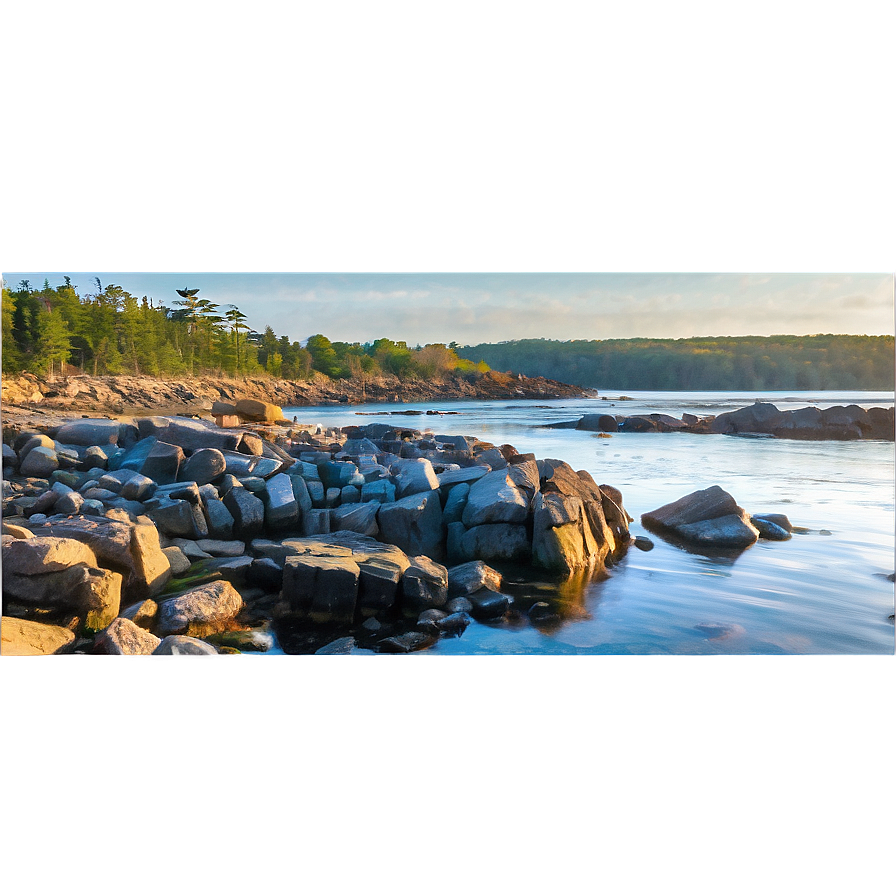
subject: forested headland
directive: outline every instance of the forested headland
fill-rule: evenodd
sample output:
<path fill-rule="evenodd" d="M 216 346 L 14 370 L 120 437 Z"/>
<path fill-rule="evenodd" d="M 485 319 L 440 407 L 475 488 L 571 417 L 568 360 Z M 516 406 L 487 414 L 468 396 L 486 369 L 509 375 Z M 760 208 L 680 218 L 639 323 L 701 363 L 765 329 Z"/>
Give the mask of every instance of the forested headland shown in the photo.
<path fill-rule="evenodd" d="M 22 280 L 15 289 L 2 288 L 2 368 L 4 374 L 32 373 L 41 376 L 67 374 L 154 376 L 167 379 L 205 375 L 262 376 L 303 381 L 312 378 L 314 370 L 333 379 L 363 380 L 388 374 L 409 381 L 428 380 L 449 374 L 475 380 L 490 370 L 486 365 L 459 358 L 452 345 L 434 344 L 413 347 L 383 337 L 364 344 L 332 341 L 320 333 L 310 337 L 304 346 L 267 326 L 258 331 L 249 326 L 246 315 L 235 305 L 222 306 L 193 294 L 173 301 L 169 307 L 145 296 L 139 299 L 118 285 L 94 282 L 94 288 L 82 295 L 66 276 L 63 285 L 53 288 L 46 280 L 39 290 Z"/>
<path fill-rule="evenodd" d="M 894 336 L 829 335 L 793 336 L 761 336 L 674 339 L 628 339 L 559 341 L 531 339 L 459 347 L 458 354 L 472 362 L 483 362 L 497 370 L 511 369 L 529 376 L 544 376 L 588 389 L 673 390 L 691 391 L 710 390 L 832 390 L 836 389 L 889 390 L 894 389 Z"/>

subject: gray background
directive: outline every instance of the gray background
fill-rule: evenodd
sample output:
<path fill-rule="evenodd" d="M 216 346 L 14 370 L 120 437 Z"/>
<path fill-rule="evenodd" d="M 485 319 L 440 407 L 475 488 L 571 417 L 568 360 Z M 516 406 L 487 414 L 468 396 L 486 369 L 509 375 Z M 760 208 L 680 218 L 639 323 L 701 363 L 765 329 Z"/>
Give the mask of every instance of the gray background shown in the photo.
<path fill-rule="evenodd" d="M 887 3 L 388 4 L 8 2 L 2 4 L 2 262 L 4 270 L 521 270 L 655 269 L 892 270 L 894 263 L 894 5 Z M 223 661 L 219 664 L 2 660 L 2 889 L 4 893 L 892 893 L 894 889 L 894 664 L 892 658 L 657 658 L 441 660 L 415 656 L 404 662 Z"/>

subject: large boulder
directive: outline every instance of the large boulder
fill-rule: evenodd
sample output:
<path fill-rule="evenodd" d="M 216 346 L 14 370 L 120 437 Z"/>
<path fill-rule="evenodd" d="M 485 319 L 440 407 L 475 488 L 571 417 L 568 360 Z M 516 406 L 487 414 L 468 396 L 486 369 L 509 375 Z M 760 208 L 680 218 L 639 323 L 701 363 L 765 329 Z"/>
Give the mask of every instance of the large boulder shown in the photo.
<path fill-rule="evenodd" d="M 774 404 L 763 402 L 756 402 L 752 406 L 717 415 L 709 426 L 709 431 L 713 433 L 770 433 L 782 413 Z"/>
<path fill-rule="evenodd" d="M 122 582 L 122 574 L 88 565 L 75 565 L 58 571 L 35 575 L 21 575 L 4 569 L 3 582 L 3 593 L 5 597 L 12 598 L 23 607 L 60 613 L 73 612 L 81 618 L 83 628 L 89 631 L 96 631 L 104 628 L 119 614 Z M 35 541 L 43 541 L 47 539 L 31 539 Z"/>
<path fill-rule="evenodd" d="M 216 581 L 194 588 L 176 597 L 166 600 L 160 604 L 157 627 L 158 633 L 163 636 L 171 634 L 183 634 L 199 637 L 221 631 L 229 627 L 243 606 L 243 601 L 238 591 L 228 581 Z"/>
<path fill-rule="evenodd" d="M 675 501 L 642 515 L 641 522 L 648 529 L 659 532 L 670 532 L 685 540 L 705 547 L 742 548 L 752 544 L 759 538 L 759 532 L 751 522 L 748 513 L 738 506 L 734 498 L 717 485 L 687 495 Z"/>
<path fill-rule="evenodd" d="M 448 597 L 466 596 L 485 589 L 497 592 L 501 589 L 503 575 L 480 560 L 476 560 L 451 567 L 447 570 L 448 582 Z"/>
<path fill-rule="evenodd" d="M 41 536 L 24 539 L 16 539 L 2 548 L 2 562 L 4 579 L 8 576 L 33 576 L 60 571 L 78 565 L 96 567 L 97 558 L 93 550 L 87 545 L 78 540 L 70 538 Z"/>
<path fill-rule="evenodd" d="M 266 481 L 263 497 L 265 524 L 272 530 L 294 528 L 298 525 L 300 510 L 292 480 L 286 473 L 278 473 Z"/>
<path fill-rule="evenodd" d="M 357 608 L 361 616 L 370 617 L 392 608 L 397 601 L 399 585 L 402 577 L 402 569 L 400 565 L 383 557 L 373 556 L 359 562 L 359 588 Z"/>
<path fill-rule="evenodd" d="M 95 652 L 108 655 L 150 655 L 159 645 L 160 639 L 129 619 L 122 617 L 118 617 L 104 630 L 98 633 L 94 642 Z"/>
<path fill-rule="evenodd" d="M 533 524 L 532 561 L 534 565 L 570 576 L 580 570 L 592 568 L 604 560 L 609 551 L 609 544 L 605 541 L 599 543 L 596 539 L 586 513 L 583 501 L 577 497 L 552 492 L 536 496 Z"/>
<path fill-rule="evenodd" d="M 414 494 L 389 504 L 379 505 L 377 519 L 380 530 L 379 538 L 383 541 L 395 545 L 409 555 L 414 556 L 423 554 L 435 560 L 440 560 L 444 555 L 441 506 L 438 490 Z"/>
<path fill-rule="evenodd" d="M 619 431 L 618 422 L 614 416 L 607 414 L 585 414 L 578 422 L 575 427 L 577 430 L 581 430 L 593 432 L 606 432 L 610 433 Z"/>
<path fill-rule="evenodd" d="M 260 535 L 263 530 L 265 515 L 264 503 L 246 488 L 237 487 L 230 490 L 224 498 L 224 505 L 234 518 L 234 532 L 237 537 L 247 541 Z"/>
<path fill-rule="evenodd" d="M 29 524 L 36 535 L 73 539 L 83 543 L 94 553 L 96 561 L 87 565 L 95 566 L 100 565 L 122 573 L 125 577 L 123 591 L 134 601 L 160 592 L 171 577 L 170 563 L 161 548 L 158 531 L 150 522 L 127 523 L 101 518 L 76 517 L 39 524 Z"/>
<path fill-rule="evenodd" d="M 54 654 L 61 652 L 74 641 L 73 631 L 63 627 L 4 616 L 0 620 L 0 654 L 21 656 Z"/>
<path fill-rule="evenodd" d="M 218 651 L 212 645 L 194 637 L 182 635 L 168 635 L 161 641 L 153 651 L 153 655 L 172 655 L 176 656 L 189 655 L 217 655 Z"/>
<path fill-rule="evenodd" d="M 468 528 L 488 523 L 524 523 L 528 514 L 530 500 L 523 491 L 512 479 L 509 472 L 506 468 L 489 473 L 471 485 L 462 519 Z"/>
<path fill-rule="evenodd" d="M 90 446 L 118 445 L 120 426 L 119 421 L 102 418 L 76 420 L 65 424 L 54 434 L 57 441 L 67 445 Z"/>
<path fill-rule="evenodd" d="M 48 478 L 53 472 L 59 468 L 59 460 L 56 451 L 52 448 L 39 446 L 32 449 L 21 463 L 19 470 L 20 475 L 27 477 Z"/>
<path fill-rule="evenodd" d="M 358 564 L 350 557 L 318 557 L 306 555 L 288 557 L 285 562 L 282 594 L 293 612 L 305 616 L 316 622 L 353 622 L 357 600 L 360 571 Z"/>
<path fill-rule="evenodd" d="M 417 459 L 403 459 L 393 465 L 396 481 L 396 494 L 399 499 L 414 494 L 432 491 L 439 488 L 440 483 L 429 460 L 425 458 Z"/>
<path fill-rule="evenodd" d="M 505 562 L 524 563 L 530 559 L 531 551 L 530 540 L 524 525 L 501 523 L 479 525 L 467 530 L 462 523 L 453 523 L 448 527 L 449 533 L 448 551 L 451 561 L 459 564 L 477 559 L 499 563 Z"/>
<path fill-rule="evenodd" d="M 179 473 L 179 479 L 183 481 L 193 481 L 200 486 L 213 482 L 225 473 L 226 463 L 224 456 L 220 450 L 213 448 L 202 448 L 195 451 L 185 463 Z"/>
<path fill-rule="evenodd" d="M 446 568 L 425 556 L 410 557 L 410 565 L 402 576 L 402 609 L 405 616 L 416 618 L 425 610 L 442 608 L 448 601 L 448 576 Z"/>
<path fill-rule="evenodd" d="M 243 398 L 236 402 L 236 412 L 243 419 L 254 422 L 274 423 L 285 422 L 281 407 L 270 403 L 254 399 Z"/>

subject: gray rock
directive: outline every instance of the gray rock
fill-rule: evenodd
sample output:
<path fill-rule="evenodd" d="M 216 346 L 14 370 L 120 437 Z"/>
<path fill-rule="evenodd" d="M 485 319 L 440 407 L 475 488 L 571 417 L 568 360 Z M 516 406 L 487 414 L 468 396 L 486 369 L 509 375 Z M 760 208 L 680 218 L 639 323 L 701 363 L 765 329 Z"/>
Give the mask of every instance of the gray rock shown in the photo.
<path fill-rule="evenodd" d="M 356 640 L 352 637 L 344 637 L 333 641 L 315 651 L 315 655 L 350 655 L 356 646 Z"/>
<path fill-rule="evenodd" d="M 148 477 L 135 471 L 132 476 L 123 482 L 120 491 L 121 496 L 127 500 L 140 501 L 144 501 L 152 498 L 155 493 L 157 487 L 155 482 Z"/>
<path fill-rule="evenodd" d="M 576 425 L 575 429 L 596 432 L 606 432 L 610 433 L 617 432 L 619 428 L 618 422 L 614 416 L 607 414 L 586 414 L 580 419 Z"/>
<path fill-rule="evenodd" d="M 217 650 L 211 645 L 197 638 L 183 635 L 170 635 L 163 638 L 153 652 L 154 655 L 171 655 L 175 656 L 190 655 L 217 655 Z"/>
<path fill-rule="evenodd" d="M 366 504 L 353 504 L 343 505 L 334 509 L 331 515 L 331 524 L 334 531 L 345 530 L 357 532 L 366 536 L 376 537 L 380 531 L 377 522 L 377 514 L 378 508 L 376 503 L 368 503 Z"/>
<path fill-rule="evenodd" d="M 347 504 L 356 504 L 360 502 L 360 491 L 357 486 L 350 485 L 348 486 L 344 486 L 340 491 L 340 498 L 339 505 L 341 506 Z"/>
<path fill-rule="evenodd" d="M 226 461 L 221 451 L 214 448 L 199 448 L 186 460 L 179 473 L 179 479 L 195 481 L 198 485 L 204 485 L 213 482 L 224 474 L 226 466 Z"/>
<path fill-rule="evenodd" d="M 0 622 L 0 653 L 13 656 L 46 655 L 62 653 L 69 649 L 74 639 L 73 632 L 61 626 L 49 625 L 28 620 L 3 616 Z"/>
<path fill-rule="evenodd" d="M 96 652 L 108 655 L 151 655 L 158 647 L 160 643 L 159 638 L 137 625 L 129 619 L 122 617 L 117 617 L 107 628 L 96 635 L 94 645 Z"/>
<path fill-rule="evenodd" d="M 466 597 L 450 598 L 445 606 L 445 610 L 452 615 L 469 613 L 472 609 L 472 602 Z"/>
<path fill-rule="evenodd" d="M 469 483 L 461 483 L 451 487 L 448 493 L 443 510 L 443 524 L 447 527 L 450 523 L 462 521 L 463 513 L 465 509 L 470 488 Z"/>
<path fill-rule="evenodd" d="M 288 529 L 297 527 L 299 517 L 299 505 L 296 499 L 293 481 L 286 473 L 279 473 L 267 480 L 263 500 L 265 507 L 264 512 L 265 524 L 271 529 Z"/>
<path fill-rule="evenodd" d="M 23 476 L 42 478 L 48 478 L 53 472 L 59 468 L 59 462 L 56 452 L 51 448 L 38 446 L 29 451 L 24 460 L 20 464 L 19 473 Z"/>
<path fill-rule="evenodd" d="M 785 514 L 768 513 L 762 514 L 754 515 L 753 520 L 762 520 L 771 523 L 789 533 L 794 532 L 794 526 Z"/>
<path fill-rule="evenodd" d="M 501 574 L 480 560 L 476 560 L 451 567 L 447 570 L 448 582 L 448 594 L 452 597 L 465 596 L 486 589 L 497 592 L 501 590 L 503 578 Z"/>
<path fill-rule="evenodd" d="M 361 487 L 361 502 L 374 502 L 385 503 L 394 502 L 396 493 L 394 484 L 384 479 L 381 479 L 367 482 Z"/>
<path fill-rule="evenodd" d="M 147 514 L 155 523 L 160 530 L 169 536 L 190 538 L 194 539 L 208 537 L 208 527 L 204 515 L 199 507 L 185 500 L 177 500 L 160 502 L 154 507 L 148 509 Z"/>
<path fill-rule="evenodd" d="M 392 469 L 396 476 L 396 495 L 399 499 L 413 494 L 429 492 L 439 488 L 439 481 L 429 460 L 422 458 L 418 459 L 403 459 L 394 464 Z"/>
<path fill-rule="evenodd" d="M 323 484 L 319 481 L 315 480 L 306 480 L 306 487 L 312 502 L 313 508 L 323 508 L 325 501 L 325 493 Z"/>
<path fill-rule="evenodd" d="M 472 621 L 467 612 L 456 612 L 445 616 L 437 623 L 440 634 L 450 637 L 460 637 Z"/>
<path fill-rule="evenodd" d="M 242 541 L 228 540 L 198 539 L 195 544 L 199 549 L 214 557 L 233 557 L 245 555 L 245 545 Z"/>
<path fill-rule="evenodd" d="M 392 608 L 398 600 L 398 591 L 403 569 L 391 560 L 378 557 L 372 557 L 359 562 L 359 579 L 358 610 L 362 616 L 372 616 Z"/>
<path fill-rule="evenodd" d="M 448 599 L 448 575 L 445 567 L 422 555 L 410 557 L 411 564 L 404 573 L 401 580 L 402 596 L 402 610 L 405 616 L 416 617 L 425 610 L 444 607 Z"/>
<path fill-rule="evenodd" d="M 55 434 L 57 440 L 66 444 L 82 446 L 92 446 L 117 445 L 119 436 L 120 426 L 118 421 L 101 418 L 81 419 L 64 424 Z"/>
<path fill-rule="evenodd" d="M 439 561 L 444 555 L 441 508 L 438 490 L 411 495 L 389 504 L 381 504 L 378 510 L 377 519 L 380 529 L 380 539 L 398 547 L 410 556 L 425 555 Z"/>
<path fill-rule="evenodd" d="M 477 466 L 467 467 L 443 472 L 438 475 L 439 487 L 444 490 L 463 483 L 471 485 L 481 479 L 492 470 L 488 465 L 479 465 Z"/>
<path fill-rule="evenodd" d="M 173 575 L 178 576 L 182 575 L 189 569 L 191 565 L 186 555 L 180 548 L 175 545 L 171 545 L 170 547 L 162 548 L 162 553 L 164 553 L 171 565 L 171 571 Z"/>
<path fill-rule="evenodd" d="M 380 641 L 377 646 L 379 651 L 387 653 L 407 653 L 431 647 L 437 640 L 434 636 L 421 632 L 408 632 L 401 635 L 387 638 Z"/>
<path fill-rule="evenodd" d="M 303 515 L 301 528 L 303 536 L 310 536 L 329 533 L 331 529 L 331 511 L 328 509 L 313 509 Z"/>
<path fill-rule="evenodd" d="M 234 518 L 223 502 L 217 499 L 210 499 L 204 501 L 203 508 L 207 523 L 209 537 L 220 540 L 228 540 L 232 538 L 234 527 Z"/>
<path fill-rule="evenodd" d="M 676 534 L 685 539 L 700 545 L 711 547 L 733 548 L 746 547 L 754 543 L 759 538 L 759 531 L 751 524 L 745 510 L 738 513 L 678 526 L 675 530 Z"/>
<path fill-rule="evenodd" d="M 250 566 L 246 571 L 246 579 L 249 584 L 257 586 L 268 592 L 281 591 L 283 579 L 283 565 L 279 564 L 273 559 L 265 557 L 253 559 Z"/>
<path fill-rule="evenodd" d="M 160 635 L 183 634 L 198 637 L 225 630 L 243 607 L 243 601 L 238 591 L 228 581 L 215 581 L 194 588 L 176 597 L 163 601 L 160 606 L 157 631 Z"/>
<path fill-rule="evenodd" d="M 79 513 L 84 502 L 83 496 L 77 492 L 73 491 L 67 493 L 59 496 L 54 508 L 56 513 L 65 514 L 75 514 Z"/>
<path fill-rule="evenodd" d="M 441 630 L 438 624 L 449 615 L 442 610 L 436 609 L 430 609 L 422 611 L 417 619 L 416 626 L 416 630 L 426 633 L 437 636 L 441 635 Z"/>
<path fill-rule="evenodd" d="M 149 449 L 138 471 L 160 485 L 172 484 L 177 481 L 180 467 L 184 460 L 184 453 L 181 447 L 157 440 Z M 139 442 L 132 451 L 140 447 Z M 127 459 L 122 465 L 126 465 Z"/>
<path fill-rule="evenodd" d="M 15 470 L 18 466 L 18 457 L 12 447 L 3 442 L 2 447 L 2 461 L 3 467 L 9 467 Z"/>
<path fill-rule="evenodd" d="M 247 541 L 262 534 L 264 522 L 264 505 L 262 501 L 244 488 L 234 488 L 224 497 L 224 505 L 234 518 L 234 533 L 240 538 Z"/>
<path fill-rule="evenodd" d="M 767 540 L 784 541 L 792 538 L 791 532 L 771 521 L 766 518 L 754 516 L 750 518 L 750 523 L 759 531 L 759 537 Z"/>
<path fill-rule="evenodd" d="M 109 460 L 107 453 L 102 447 L 93 445 L 85 449 L 84 454 L 82 467 L 92 468 L 107 469 Z"/>
<path fill-rule="evenodd" d="M 178 538 L 173 538 L 171 546 L 175 546 L 183 553 L 185 557 L 191 561 L 212 559 L 211 555 L 199 548 L 197 542 L 190 539 Z"/>
<path fill-rule="evenodd" d="M 460 562 L 481 559 L 487 562 L 525 562 L 530 558 L 531 548 L 525 526 L 504 523 L 478 525 L 466 531 L 460 536 L 456 559 Z M 452 524 L 453 527 L 464 524 Z"/>
<path fill-rule="evenodd" d="M 325 504 L 326 508 L 335 508 L 340 504 L 341 498 L 341 488 L 335 487 L 326 489 L 325 500 Z"/>
<path fill-rule="evenodd" d="M 307 486 L 302 476 L 290 475 L 294 496 L 298 506 L 300 515 L 312 509 L 312 499 Z"/>
<path fill-rule="evenodd" d="M 508 595 L 487 591 L 468 596 L 473 606 L 471 612 L 474 618 L 478 619 L 489 620 L 503 617 L 510 608 L 512 600 Z"/>
<path fill-rule="evenodd" d="M 313 622 L 351 622 L 354 617 L 360 572 L 359 566 L 349 557 L 316 557 L 306 555 L 288 557 L 285 562 L 282 594 L 293 612 L 309 617 Z"/>
<path fill-rule="evenodd" d="M 525 523 L 529 508 L 529 500 L 523 492 L 512 480 L 507 470 L 496 470 L 486 475 L 471 486 L 463 516 L 463 523 L 469 528 L 488 523 Z"/>

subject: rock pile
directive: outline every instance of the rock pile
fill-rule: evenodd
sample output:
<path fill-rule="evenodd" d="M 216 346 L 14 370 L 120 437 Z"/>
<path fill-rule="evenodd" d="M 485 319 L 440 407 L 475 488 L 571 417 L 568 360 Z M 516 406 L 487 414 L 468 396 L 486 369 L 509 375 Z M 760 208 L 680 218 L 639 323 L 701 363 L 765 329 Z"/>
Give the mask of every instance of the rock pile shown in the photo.
<path fill-rule="evenodd" d="M 839 406 L 823 409 L 809 407 L 793 410 L 781 411 L 772 403 L 756 402 L 752 406 L 710 417 L 698 417 L 685 413 L 681 419 L 659 413 L 628 416 L 605 414 L 588 414 L 576 421 L 569 421 L 549 425 L 555 428 L 568 428 L 603 433 L 628 432 L 670 432 L 677 431 L 701 434 L 745 435 L 808 440 L 850 440 L 869 439 L 894 441 L 894 409 L 881 407 L 863 408 L 857 405 Z"/>
<path fill-rule="evenodd" d="M 559 460 L 542 460 L 468 436 L 436 434 L 384 423 L 329 429 L 285 423 L 280 408 L 256 400 L 214 407 L 217 423 L 185 417 L 72 420 L 44 432 L 24 431 L 3 447 L 3 652 L 200 653 L 266 649 L 272 644 L 270 625 L 364 627 L 371 636 L 382 628 L 376 649 L 400 653 L 432 645 L 437 637 L 461 634 L 472 618 L 499 618 L 512 602 L 501 590 L 502 563 L 536 567 L 564 577 L 595 572 L 621 558 L 631 541 L 620 492 Z M 235 419 L 255 421 L 252 426 L 229 426 Z"/>

